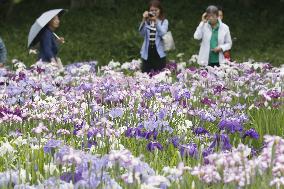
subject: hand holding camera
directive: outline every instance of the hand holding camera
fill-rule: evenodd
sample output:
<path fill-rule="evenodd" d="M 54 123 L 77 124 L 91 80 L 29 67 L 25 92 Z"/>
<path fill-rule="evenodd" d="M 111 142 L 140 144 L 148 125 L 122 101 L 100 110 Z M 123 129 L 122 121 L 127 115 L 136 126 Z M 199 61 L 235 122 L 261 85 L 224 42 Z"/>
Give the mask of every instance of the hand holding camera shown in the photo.
<path fill-rule="evenodd" d="M 148 17 L 149 12 L 147 11 L 146 10 L 143 14 L 143 20 L 146 20 Z"/>
<path fill-rule="evenodd" d="M 145 11 L 143 14 L 143 19 L 144 21 L 148 19 L 152 20 L 156 20 L 156 13 L 154 12 L 149 11 Z"/>
<path fill-rule="evenodd" d="M 156 13 L 154 12 L 149 12 L 148 15 L 150 18 L 156 17 Z"/>

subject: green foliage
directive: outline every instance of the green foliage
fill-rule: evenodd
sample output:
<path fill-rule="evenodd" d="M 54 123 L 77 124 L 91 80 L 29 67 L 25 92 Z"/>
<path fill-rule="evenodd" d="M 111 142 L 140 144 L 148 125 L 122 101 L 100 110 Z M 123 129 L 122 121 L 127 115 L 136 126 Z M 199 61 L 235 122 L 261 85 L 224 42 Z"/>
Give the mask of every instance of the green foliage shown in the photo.
<path fill-rule="evenodd" d="M 147 7 L 144 0 L 138 0 L 133 3 L 128 0 L 123 0 L 119 1 L 109 0 L 107 4 L 98 2 L 96 6 L 91 8 L 82 8 L 71 10 L 62 18 L 62 24 L 57 33 L 61 36 L 65 36 L 66 42 L 60 49 L 60 56 L 65 64 L 79 61 L 98 60 L 100 64 L 106 64 L 112 59 L 122 62 L 141 57 L 139 53 L 143 40 L 138 32 L 138 28 L 142 13 Z M 283 64 L 284 60 L 283 54 L 284 44 L 283 37 L 284 19 L 280 13 L 284 3 L 261 3 L 254 7 L 249 8 L 243 7 L 235 1 L 224 1 L 218 0 L 215 4 L 221 4 L 225 11 L 225 15 L 224 22 L 230 26 L 231 33 L 234 40 L 232 55 L 233 59 L 241 62 L 246 61 L 250 58 L 260 61 L 270 62 L 274 65 L 278 65 Z M 30 0 L 19 3 L 14 7 L 13 12 L 6 21 L 0 21 L 0 34 L 6 44 L 9 54 L 9 59 L 17 58 L 28 64 L 35 62 L 36 56 L 29 55 L 26 46 L 29 29 L 37 17 L 43 12 L 49 9 L 61 7 L 66 8 L 70 8 L 70 2 L 66 0 L 62 0 L 54 3 L 44 3 L 41 1 Z M 188 60 L 193 54 L 197 54 L 199 49 L 199 42 L 193 39 L 193 34 L 200 20 L 201 15 L 205 7 L 213 2 L 196 0 L 189 2 L 184 0 L 178 1 L 165 0 L 164 5 L 170 24 L 170 29 L 174 36 L 176 42 L 177 50 L 168 54 L 168 59 L 174 59 L 178 53 L 185 53 L 184 59 Z M 270 5 L 269 9 L 264 7 Z"/>

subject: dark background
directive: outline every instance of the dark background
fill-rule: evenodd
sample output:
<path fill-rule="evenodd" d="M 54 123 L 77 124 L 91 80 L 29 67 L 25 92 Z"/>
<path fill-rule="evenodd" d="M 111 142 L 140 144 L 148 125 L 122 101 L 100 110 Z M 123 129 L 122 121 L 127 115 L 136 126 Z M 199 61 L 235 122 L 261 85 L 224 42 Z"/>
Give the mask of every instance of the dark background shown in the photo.
<path fill-rule="evenodd" d="M 143 0 L 0 0 L 0 35 L 7 46 L 9 61 L 16 58 L 29 65 L 36 61 L 36 55 L 28 55 L 27 44 L 27 38 L 29 30 L 36 18 L 45 11 L 55 8 L 65 8 L 70 10 L 62 18 L 61 26 L 57 32 L 57 34 L 64 37 L 66 42 L 60 49 L 59 55 L 65 64 L 82 61 L 98 60 L 101 65 L 106 64 L 112 59 L 123 62 L 140 57 L 139 51 L 143 41 L 138 32 L 138 27 L 142 18 L 142 14 L 147 7 L 147 1 Z M 213 1 L 205 0 L 162 0 L 166 14 L 170 24 L 170 29 L 173 33 L 177 48 L 177 50 L 168 54 L 168 59 L 176 59 L 177 53 L 185 53 L 184 60 L 188 60 L 192 55 L 198 53 L 199 46 L 199 42 L 193 39 L 193 34 L 200 21 L 202 14 L 207 6 L 213 4 L 224 7 L 224 21 L 230 28 L 234 44 L 233 43 L 232 55 L 234 59 L 240 62 L 246 61 L 251 58 L 257 61 L 269 62 L 275 65 L 280 65 L 284 63 L 284 0 L 217 0 Z"/>

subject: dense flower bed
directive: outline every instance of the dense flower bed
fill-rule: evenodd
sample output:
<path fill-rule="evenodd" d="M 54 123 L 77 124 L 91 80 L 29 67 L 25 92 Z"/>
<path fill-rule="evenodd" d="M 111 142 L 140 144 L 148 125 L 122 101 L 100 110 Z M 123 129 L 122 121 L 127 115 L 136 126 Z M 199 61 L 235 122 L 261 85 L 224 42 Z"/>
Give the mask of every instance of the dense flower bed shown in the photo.
<path fill-rule="evenodd" d="M 15 59 L 15 71 L 0 69 L 0 188 L 150 188 L 199 188 L 204 185 L 213 188 L 221 188 L 226 185 L 236 187 L 257 186 L 258 179 L 262 178 L 267 187 L 273 186 L 280 187 L 284 185 L 284 141 L 281 137 L 266 135 L 270 133 L 283 135 L 283 125 L 278 124 L 276 115 L 282 116 L 284 99 L 284 68 L 276 68 L 266 63 L 228 63 L 218 68 L 206 67 L 202 68 L 183 62 L 168 64 L 165 71 L 158 73 L 144 74 L 139 71 L 140 61 L 136 60 L 122 64 L 112 61 L 106 66 L 98 68 L 96 62 L 85 62 L 72 64 L 60 69 L 55 65 L 38 62 L 29 68 Z M 194 57 L 188 62 L 194 62 Z M 268 126 L 267 123 L 276 123 Z"/>

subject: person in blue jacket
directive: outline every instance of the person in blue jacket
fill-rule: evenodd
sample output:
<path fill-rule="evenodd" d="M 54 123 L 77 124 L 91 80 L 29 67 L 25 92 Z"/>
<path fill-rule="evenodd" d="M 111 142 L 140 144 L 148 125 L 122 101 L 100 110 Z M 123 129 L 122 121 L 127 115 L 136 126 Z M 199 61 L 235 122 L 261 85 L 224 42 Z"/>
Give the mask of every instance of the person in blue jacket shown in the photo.
<path fill-rule="evenodd" d="M 140 52 L 142 60 L 142 68 L 141 66 L 142 72 L 148 73 L 154 71 L 154 72 L 162 70 L 166 65 L 166 54 L 164 48 L 162 37 L 164 35 L 167 33 L 169 24 L 167 19 L 165 18 L 163 8 L 159 0 L 151 0 L 149 4 L 149 9 L 143 13 L 143 19 L 140 25 L 139 30 L 140 34 L 144 37 L 144 41 Z"/>
<path fill-rule="evenodd" d="M 0 67 L 3 67 L 7 60 L 7 51 L 4 43 L 2 39 L 1 38 L 0 36 Z"/>
<path fill-rule="evenodd" d="M 59 59 L 57 56 L 58 52 L 58 43 L 64 43 L 64 37 L 56 38 L 55 30 L 59 28 L 60 24 L 60 20 L 58 15 L 57 15 L 44 27 L 39 36 L 40 47 L 39 50 L 39 60 L 43 61 L 44 62 L 50 62 L 59 63 L 60 60 Z"/>

